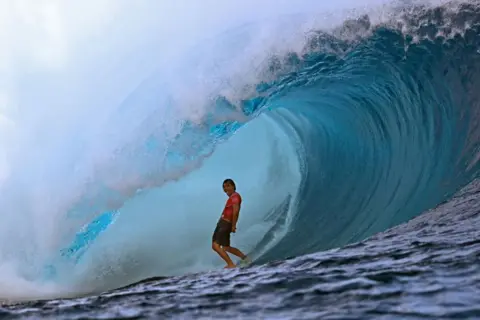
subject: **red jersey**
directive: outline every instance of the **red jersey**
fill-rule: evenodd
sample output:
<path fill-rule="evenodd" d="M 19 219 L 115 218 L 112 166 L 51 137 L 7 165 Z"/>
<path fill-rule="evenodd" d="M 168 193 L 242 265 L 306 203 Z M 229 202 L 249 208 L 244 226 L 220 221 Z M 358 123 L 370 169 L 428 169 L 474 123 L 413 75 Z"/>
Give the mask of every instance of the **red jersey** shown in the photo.
<path fill-rule="evenodd" d="M 236 204 L 241 205 L 242 200 L 240 195 L 236 192 L 235 192 L 227 199 L 226 204 L 221 217 L 223 219 L 232 222 L 233 220 L 233 205 Z"/>

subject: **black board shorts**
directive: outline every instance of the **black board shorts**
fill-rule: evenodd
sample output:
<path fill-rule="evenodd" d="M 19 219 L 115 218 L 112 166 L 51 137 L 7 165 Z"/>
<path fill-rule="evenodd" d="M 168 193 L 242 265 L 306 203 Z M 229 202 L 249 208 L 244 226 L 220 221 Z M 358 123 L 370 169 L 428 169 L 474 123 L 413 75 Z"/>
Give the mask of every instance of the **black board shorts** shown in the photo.
<path fill-rule="evenodd" d="M 212 237 L 212 241 L 215 242 L 221 246 L 228 247 L 230 246 L 230 236 L 232 229 L 232 223 L 222 219 L 221 218 L 218 222 Z"/>

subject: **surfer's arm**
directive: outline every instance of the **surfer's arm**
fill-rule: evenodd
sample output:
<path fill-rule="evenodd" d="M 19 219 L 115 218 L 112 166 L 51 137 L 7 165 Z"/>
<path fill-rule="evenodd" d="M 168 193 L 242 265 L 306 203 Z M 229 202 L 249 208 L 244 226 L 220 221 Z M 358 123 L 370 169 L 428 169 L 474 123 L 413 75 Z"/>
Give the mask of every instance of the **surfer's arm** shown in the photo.
<path fill-rule="evenodd" d="M 238 203 L 234 203 L 232 208 L 233 208 L 232 226 L 232 230 L 235 231 L 240 209 L 240 205 Z"/>

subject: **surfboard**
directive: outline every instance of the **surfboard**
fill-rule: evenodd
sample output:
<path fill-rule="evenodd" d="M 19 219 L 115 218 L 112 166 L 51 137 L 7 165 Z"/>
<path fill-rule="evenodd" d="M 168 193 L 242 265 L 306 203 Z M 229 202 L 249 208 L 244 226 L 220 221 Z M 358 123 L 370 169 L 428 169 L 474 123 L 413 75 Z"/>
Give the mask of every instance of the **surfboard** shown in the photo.
<path fill-rule="evenodd" d="M 253 260 L 250 258 L 246 258 L 248 259 L 242 260 L 237 264 L 238 269 L 239 268 L 245 268 L 249 266 L 253 263 Z"/>

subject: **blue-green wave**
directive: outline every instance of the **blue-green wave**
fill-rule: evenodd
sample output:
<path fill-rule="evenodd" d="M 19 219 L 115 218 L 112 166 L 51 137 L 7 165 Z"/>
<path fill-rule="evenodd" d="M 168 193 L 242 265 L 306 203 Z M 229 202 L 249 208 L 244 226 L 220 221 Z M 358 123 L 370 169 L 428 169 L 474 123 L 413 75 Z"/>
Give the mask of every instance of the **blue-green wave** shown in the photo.
<path fill-rule="evenodd" d="M 300 187 L 290 194 L 282 204 L 272 209 L 274 219 L 286 227 L 280 237 L 276 223 L 251 249 L 260 263 L 342 246 L 360 240 L 406 221 L 444 201 L 478 175 L 478 138 L 480 70 L 480 11 L 475 5 L 463 4 L 453 10 L 443 7 L 410 7 L 397 15 L 403 17 L 402 23 L 373 25 L 368 16 L 347 22 L 335 32 L 318 31 L 311 34 L 303 54 L 293 53 L 272 57 L 267 69 L 274 78 L 254 84 L 256 92 L 240 103 L 246 121 L 216 122 L 217 115 L 235 110 L 234 103 L 225 96 L 215 96 L 212 111 L 200 126 L 192 123 L 185 123 L 181 134 L 171 143 L 167 157 L 161 168 L 139 167 L 139 174 L 147 176 L 154 171 L 164 173 L 180 169 L 187 163 L 209 156 L 220 142 L 227 143 L 234 133 L 251 129 L 246 125 L 265 115 L 289 137 L 295 149 L 301 175 Z M 112 220 L 106 219 L 79 233 L 72 244 L 61 250 L 60 258 L 79 262 L 88 247 Z M 156 156 L 158 139 L 153 134 L 145 135 L 144 144 L 138 144 L 128 151 L 135 158 L 138 154 Z M 145 83 L 131 97 L 133 101 L 154 87 Z M 90 209 L 95 212 L 108 211 L 107 201 L 98 201 Z M 101 188 L 93 188 L 97 200 L 108 194 Z M 245 151 L 257 141 L 243 141 Z M 294 215 L 289 204 L 294 197 L 295 201 Z M 342 37 L 347 31 L 355 36 Z"/>

